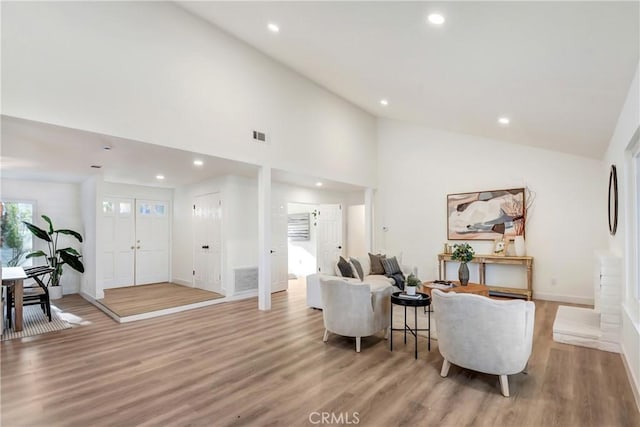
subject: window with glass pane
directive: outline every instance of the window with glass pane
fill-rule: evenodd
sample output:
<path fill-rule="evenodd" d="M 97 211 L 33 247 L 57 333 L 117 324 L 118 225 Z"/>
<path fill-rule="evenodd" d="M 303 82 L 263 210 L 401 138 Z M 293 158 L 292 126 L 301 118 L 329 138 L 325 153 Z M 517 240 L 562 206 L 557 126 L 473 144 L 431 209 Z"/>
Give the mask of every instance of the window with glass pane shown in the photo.
<path fill-rule="evenodd" d="M 113 213 L 114 211 L 114 203 L 111 201 L 103 201 L 103 212 L 106 213 Z"/>
<path fill-rule="evenodd" d="M 151 213 L 151 205 L 149 204 L 140 204 L 139 207 L 139 214 L 144 215 L 150 215 Z"/>
<path fill-rule="evenodd" d="M 130 214 L 131 212 L 131 203 L 127 202 L 120 202 L 119 205 L 119 210 L 120 214 Z"/>
<path fill-rule="evenodd" d="M 155 214 L 158 216 L 164 216 L 165 214 L 165 206 L 162 204 L 156 204 L 155 207 Z"/>
<path fill-rule="evenodd" d="M 1 236 L 2 244 L 0 247 L 1 260 L 3 266 L 32 266 L 32 259 L 26 259 L 26 255 L 33 250 L 33 236 L 29 230 L 24 226 L 23 221 L 33 223 L 33 214 L 34 208 L 33 203 L 27 202 L 2 202 L 1 229 Z"/>

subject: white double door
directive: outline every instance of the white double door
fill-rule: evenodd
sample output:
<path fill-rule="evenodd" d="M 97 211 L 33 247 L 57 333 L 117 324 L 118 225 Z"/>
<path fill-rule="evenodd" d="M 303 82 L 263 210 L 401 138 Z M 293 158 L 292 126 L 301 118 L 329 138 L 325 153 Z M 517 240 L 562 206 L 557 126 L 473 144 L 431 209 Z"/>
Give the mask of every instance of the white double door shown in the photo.
<path fill-rule="evenodd" d="M 169 239 L 170 235 L 169 210 L 169 202 L 148 200 L 108 197 L 103 200 L 103 219 L 102 230 L 104 251 L 103 252 L 103 288 L 113 288 L 169 281 Z"/>
<path fill-rule="evenodd" d="M 223 293 L 221 277 L 222 279 L 222 201 L 219 194 L 208 194 L 195 198 L 193 206 L 194 256 L 193 281 L 194 287 L 214 292 Z"/>

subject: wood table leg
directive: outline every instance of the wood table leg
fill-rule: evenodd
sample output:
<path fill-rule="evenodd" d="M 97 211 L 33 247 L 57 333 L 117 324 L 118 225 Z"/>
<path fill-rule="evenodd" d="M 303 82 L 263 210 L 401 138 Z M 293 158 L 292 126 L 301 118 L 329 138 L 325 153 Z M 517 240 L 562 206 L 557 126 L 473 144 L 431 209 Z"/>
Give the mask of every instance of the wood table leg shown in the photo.
<path fill-rule="evenodd" d="M 15 318 L 14 329 L 17 333 L 23 330 L 23 280 L 21 279 L 19 280 L 15 280 L 14 289 Z"/>

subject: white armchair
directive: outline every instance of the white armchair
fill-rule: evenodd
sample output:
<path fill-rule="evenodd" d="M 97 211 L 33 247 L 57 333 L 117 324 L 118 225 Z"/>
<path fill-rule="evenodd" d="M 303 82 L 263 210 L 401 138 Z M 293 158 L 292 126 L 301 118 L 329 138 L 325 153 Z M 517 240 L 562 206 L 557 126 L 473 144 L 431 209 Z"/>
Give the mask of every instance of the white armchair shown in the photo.
<path fill-rule="evenodd" d="M 356 338 L 356 351 L 360 353 L 361 337 L 373 335 L 380 331 L 385 330 L 386 339 L 390 322 L 390 304 L 391 286 L 382 288 L 373 292 L 368 284 L 352 283 L 342 280 L 320 279 L 320 287 L 322 299 L 325 330 L 323 341 L 327 343 L 329 332 L 344 336 Z"/>
<path fill-rule="evenodd" d="M 519 373 L 525 369 L 532 350 L 535 309 L 534 302 L 520 300 L 500 301 L 477 295 L 465 294 L 447 293 L 433 289 L 432 294 L 439 349 L 444 359 L 440 376 L 446 377 L 451 364 L 489 374 L 499 375 L 502 394 L 509 397 L 508 375 Z"/>

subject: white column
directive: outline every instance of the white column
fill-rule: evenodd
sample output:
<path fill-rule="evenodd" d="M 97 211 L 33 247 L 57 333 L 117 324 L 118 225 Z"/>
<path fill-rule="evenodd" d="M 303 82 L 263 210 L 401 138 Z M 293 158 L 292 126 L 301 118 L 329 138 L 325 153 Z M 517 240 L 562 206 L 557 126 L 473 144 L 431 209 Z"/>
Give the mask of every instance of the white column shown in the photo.
<path fill-rule="evenodd" d="M 259 272 L 258 295 L 259 310 L 271 310 L 271 203 L 271 168 L 268 166 L 262 166 L 259 171 L 258 176 L 258 231 L 259 251 L 258 258 Z"/>
<path fill-rule="evenodd" d="M 368 252 L 373 252 L 374 235 L 373 234 L 373 216 L 374 190 L 371 188 L 366 188 L 364 196 L 365 208 L 365 247 Z"/>

